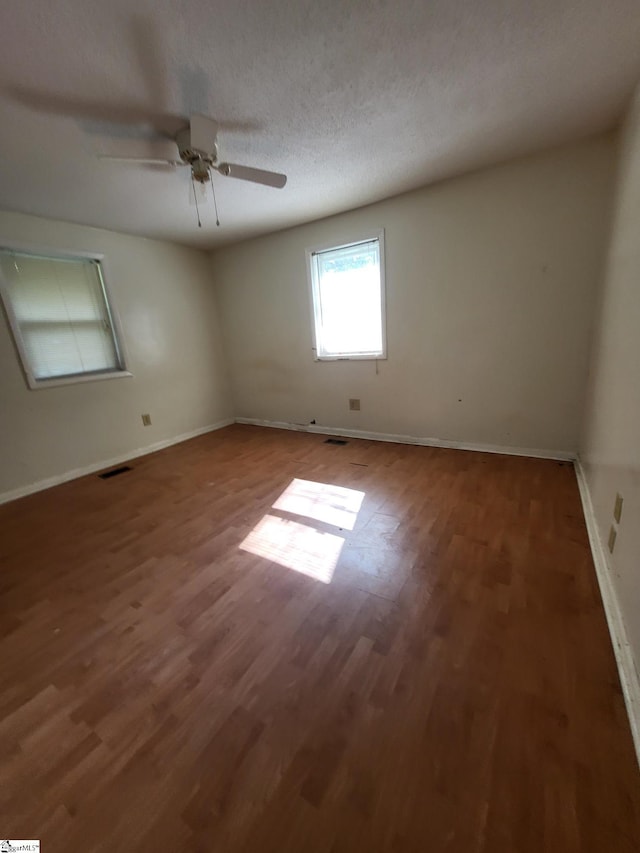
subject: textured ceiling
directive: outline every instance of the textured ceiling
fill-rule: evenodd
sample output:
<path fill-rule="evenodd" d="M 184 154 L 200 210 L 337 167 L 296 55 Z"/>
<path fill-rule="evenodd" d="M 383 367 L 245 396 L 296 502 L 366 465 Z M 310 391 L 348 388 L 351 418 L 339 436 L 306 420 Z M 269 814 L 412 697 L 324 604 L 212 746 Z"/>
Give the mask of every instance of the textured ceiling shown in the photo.
<path fill-rule="evenodd" d="M 269 0 L 27 0 L 3 0 L 0 9 L 0 207 L 202 246 L 212 246 L 356 207 L 430 182 L 610 128 L 618 121 L 640 75 L 640 3 L 636 0 Z M 195 209 L 189 205 L 188 172 L 102 162 L 96 153 L 175 154 L 173 144 L 161 142 L 162 133 L 172 135 L 192 111 L 218 119 L 220 158 L 289 174 L 284 191 L 219 177 L 215 180 L 222 227 L 216 228 L 211 204 L 202 211 L 203 229 L 197 229 Z"/>

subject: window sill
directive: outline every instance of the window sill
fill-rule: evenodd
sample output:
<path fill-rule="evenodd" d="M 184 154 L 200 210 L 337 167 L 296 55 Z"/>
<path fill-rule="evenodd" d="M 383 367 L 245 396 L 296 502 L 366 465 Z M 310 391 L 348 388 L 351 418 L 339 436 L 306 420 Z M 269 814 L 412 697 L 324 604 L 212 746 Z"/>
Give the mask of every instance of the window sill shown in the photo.
<path fill-rule="evenodd" d="M 332 361 L 330 362 L 339 361 L 380 361 L 387 360 L 387 354 L 383 355 L 360 355 L 338 356 L 320 356 L 314 355 L 314 361 L 323 362 Z"/>
<path fill-rule="evenodd" d="M 47 379 L 37 380 L 27 376 L 28 385 L 31 390 L 41 390 L 47 388 L 113 379 L 121 378 L 132 377 L 132 373 L 126 370 L 91 374 L 82 374 L 71 376 Z"/>

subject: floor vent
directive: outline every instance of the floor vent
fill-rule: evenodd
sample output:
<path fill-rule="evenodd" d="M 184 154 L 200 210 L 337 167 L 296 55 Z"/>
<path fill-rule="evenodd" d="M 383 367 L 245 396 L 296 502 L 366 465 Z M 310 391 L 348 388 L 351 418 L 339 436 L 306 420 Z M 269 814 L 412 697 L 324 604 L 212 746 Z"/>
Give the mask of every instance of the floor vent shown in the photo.
<path fill-rule="evenodd" d="M 102 479 L 108 479 L 132 470 L 131 466 L 122 466 L 117 468 L 116 468 L 98 475 Z"/>
<path fill-rule="evenodd" d="M 348 441 L 344 439 L 333 438 L 330 438 L 326 439 L 324 443 L 325 443 L 333 445 L 345 445 L 349 442 Z"/>

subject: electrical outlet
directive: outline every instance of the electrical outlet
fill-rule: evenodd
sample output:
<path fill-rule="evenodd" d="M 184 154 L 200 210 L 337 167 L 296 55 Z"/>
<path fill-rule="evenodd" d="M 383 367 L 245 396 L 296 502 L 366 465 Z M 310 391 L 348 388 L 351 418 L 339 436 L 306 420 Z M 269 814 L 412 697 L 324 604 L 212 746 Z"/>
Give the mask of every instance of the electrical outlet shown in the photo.
<path fill-rule="evenodd" d="M 621 519 L 621 515 L 623 503 L 623 497 L 617 492 L 616 496 L 613 514 L 615 521 L 619 524 Z"/>
<path fill-rule="evenodd" d="M 349 410 L 352 411 L 360 411 L 360 399 L 358 398 L 350 398 L 349 401 Z"/>
<path fill-rule="evenodd" d="M 617 534 L 615 528 L 611 525 L 608 540 L 608 546 L 610 553 L 613 553 L 615 545 Z"/>
<path fill-rule="evenodd" d="M 151 425 L 151 418 L 150 414 L 142 414 L 142 422 L 144 426 L 148 426 Z"/>

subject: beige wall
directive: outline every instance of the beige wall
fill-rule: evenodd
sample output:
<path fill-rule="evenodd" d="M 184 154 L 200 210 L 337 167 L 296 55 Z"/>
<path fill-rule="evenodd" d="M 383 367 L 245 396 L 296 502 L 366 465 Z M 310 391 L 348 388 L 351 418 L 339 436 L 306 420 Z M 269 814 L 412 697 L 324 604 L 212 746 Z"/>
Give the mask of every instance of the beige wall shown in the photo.
<path fill-rule="evenodd" d="M 123 457 L 145 447 L 215 423 L 232 416 L 208 257 L 204 253 L 175 245 L 16 214 L 0 213 L 0 244 L 21 243 L 37 247 L 105 253 L 108 266 L 110 292 L 121 321 L 132 378 L 122 378 L 35 390 L 27 387 L 4 314 L 0 313 L 0 495 L 106 460 Z M 152 427 L 142 427 L 142 412 L 152 415 Z"/>
<path fill-rule="evenodd" d="M 220 250 L 212 256 L 214 289 L 208 256 L 191 249 L 18 214 L 0 213 L 0 242 L 103 253 L 107 256 L 112 296 L 122 323 L 132 377 L 31 391 L 27 388 L 4 317 L 0 318 L 0 495 L 85 467 L 132 454 L 144 448 L 237 416 L 320 425 L 474 443 L 570 452 L 575 449 L 584 396 L 587 338 L 605 237 L 607 208 L 614 153 L 613 138 L 607 136 L 413 192 L 363 209 Z M 312 360 L 310 317 L 304 250 L 307 246 L 348 240 L 381 227 L 386 231 L 388 361 L 320 364 Z M 217 289 L 235 404 L 231 402 L 215 301 Z M 347 411 L 348 397 L 361 397 L 361 413 Z M 150 411 L 154 425 L 144 428 L 140 413 Z"/>
<path fill-rule="evenodd" d="M 597 522 L 602 540 L 607 540 L 616 493 L 620 493 L 625 500 L 614 553 L 604 549 L 634 655 L 637 669 L 640 662 L 640 89 L 628 115 L 621 142 L 617 191 L 610 248 L 594 336 L 581 455 Z"/>
<path fill-rule="evenodd" d="M 604 250 L 614 158 L 614 137 L 606 136 L 425 188 L 362 209 L 219 250 L 212 257 L 237 416 L 307 424 L 312 419 L 326 426 L 493 445 L 575 452 L 584 401 L 589 331 Z M 372 362 L 313 362 L 305 248 L 320 244 L 343 243 L 384 227 L 386 235 L 388 361 Z M 362 412 L 348 412 L 348 397 L 361 397 Z"/>

